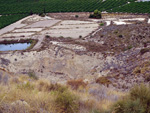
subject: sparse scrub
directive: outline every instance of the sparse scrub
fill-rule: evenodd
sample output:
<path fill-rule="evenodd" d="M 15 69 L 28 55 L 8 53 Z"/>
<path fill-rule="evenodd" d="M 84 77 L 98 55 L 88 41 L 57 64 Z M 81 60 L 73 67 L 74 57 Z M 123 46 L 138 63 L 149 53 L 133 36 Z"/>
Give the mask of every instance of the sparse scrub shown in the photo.
<path fill-rule="evenodd" d="M 81 79 L 77 80 L 71 80 L 67 81 L 67 83 L 70 87 L 71 85 L 71 88 L 76 90 L 80 87 L 81 87 L 85 88 L 87 85 L 87 83 L 86 83 Z"/>
<path fill-rule="evenodd" d="M 86 90 L 84 90 L 84 92 L 77 90 L 73 90 L 66 86 L 58 84 L 54 84 L 50 83 L 50 81 L 43 79 L 36 80 L 26 75 L 21 75 L 16 77 L 18 78 L 13 80 L 11 79 L 9 85 L 0 85 L 0 111 L 6 113 L 4 112 L 15 113 L 25 112 L 34 113 L 38 113 L 43 112 L 43 113 L 47 112 L 60 113 L 64 112 L 65 113 L 92 113 L 96 112 L 103 113 L 106 111 L 109 111 L 109 106 L 113 104 L 111 103 L 115 100 L 111 98 L 113 97 L 108 98 L 112 93 L 108 94 L 108 92 L 103 88 L 101 93 L 97 95 L 100 97 L 98 98 L 104 98 L 102 99 L 98 99 L 92 94 L 86 91 L 88 88 L 88 86 L 86 86 Z M 80 81 L 79 79 L 79 81 L 75 81 L 75 85 L 76 83 L 77 82 L 77 87 L 79 83 L 80 84 L 79 86 L 86 85 L 82 80 Z M 18 105 L 16 104 L 21 103 Z M 17 83 L 14 82 L 17 81 Z M 104 95 L 106 94 L 107 96 Z M 100 96 L 103 95 L 105 96 Z"/>
<path fill-rule="evenodd" d="M 107 93 L 107 89 L 104 87 L 102 87 L 98 89 L 89 89 L 89 94 L 93 95 L 94 96 L 99 100 L 103 100 L 108 96 Z"/>
<path fill-rule="evenodd" d="M 137 86 L 136 86 L 132 89 L 130 91 L 129 95 L 121 100 L 118 101 L 113 107 L 113 112 L 118 113 L 149 113 L 150 111 L 150 89 L 149 87 L 142 84 L 143 85 Z"/>
<path fill-rule="evenodd" d="M 31 72 L 28 72 L 29 77 L 34 79 L 37 80 L 38 80 L 38 78 L 35 73 L 34 71 L 29 71 Z"/>
<path fill-rule="evenodd" d="M 145 81 L 148 82 L 150 81 L 150 74 L 149 74 L 145 76 Z"/>
<path fill-rule="evenodd" d="M 64 87 L 58 84 L 51 84 L 50 81 L 42 79 L 39 80 L 35 83 L 37 83 L 36 86 L 39 91 L 58 91 L 62 92 L 67 89 L 65 88 L 67 87 Z"/>
<path fill-rule="evenodd" d="M 104 85 L 108 85 L 113 83 L 106 77 L 99 77 L 96 81 L 96 83 L 103 84 Z"/>
<path fill-rule="evenodd" d="M 133 71 L 134 74 L 140 74 L 141 72 L 141 68 L 140 67 L 136 67 Z"/>
<path fill-rule="evenodd" d="M 71 113 L 77 113 L 79 109 L 79 105 L 78 98 L 73 94 L 67 90 L 65 90 L 62 92 L 58 91 L 57 93 L 56 100 L 55 101 L 58 106 L 58 112 Z"/>
<path fill-rule="evenodd" d="M 21 89 L 23 90 L 24 89 L 33 90 L 34 89 L 34 85 L 27 81 L 28 82 L 25 82 L 16 86 L 19 86 L 16 88 Z"/>

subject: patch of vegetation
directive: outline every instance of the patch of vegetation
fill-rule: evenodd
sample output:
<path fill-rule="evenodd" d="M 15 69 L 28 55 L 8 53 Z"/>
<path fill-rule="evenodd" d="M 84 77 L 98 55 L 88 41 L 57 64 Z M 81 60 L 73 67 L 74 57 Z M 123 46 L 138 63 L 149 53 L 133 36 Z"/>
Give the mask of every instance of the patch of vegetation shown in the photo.
<path fill-rule="evenodd" d="M 98 25 L 103 26 L 104 26 L 104 23 L 101 23 Z"/>
<path fill-rule="evenodd" d="M 13 23 L 27 16 L 27 15 L 22 14 L 24 15 L 19 14 L 17 15 L 9 15 L 5 16 L 4 14 L 4 16 L 0 16 L 0 29 L 5 27 L 11 24 L 12 23 Z"/>
<path fill-rule="evenodd" d="M 128 46 L 127 49 L 129 50 L 133 48 L 132 46 Z"/>
<path fill-rule="evenodd" d="M 33 90 L 34 89 L 34 85 L 29 82 L 26 82 L 22 84 L 19 84 L 17 88 L 20 89 L 25 90 L 25 89 L 29 90 Z"/>
<path fill-rule="evenodd" d="M 108 85 L 113 83 L 106 77 L 99 77 L 96 81 L 96 83 L 103 84 L 104 85 Z"/>
<path fill-rule="evenodd" d="M 96 9 L 96 11 L 95 9 L 93 14 L 90 14 L 89 18 L 93 18 L 100 19 L 102 18 L 101 11 L 100 11 Z"/>
<path fill-rule="evenodd" d="M 44 13 L 39 13 L 39 16 L 44 17 L 47 15 Z"/>
<path fill-rule="evenodd" d="M 150 111 L 150 87 L 146 86 L 142 84 L 143 85 L 137 86 L 136 86 L 132 89 L 130 91 L 129 95 L 121 100 L 120 100 L 116 103 L 115 104 L 113 107 L 113 112 L 118 113 L 149 113 Z"/>
<path fill-rule="evenodd" d="M 118 35 L 119 38 L 123 38 L 123 35 Z"/>
<path fill-rule="evenodd" d="M 113 8 L 112 10 L 108 10 L 108 12 L 125 12 L 132 13 L 130 12 L 135 13 L 150 13 L 149 7 L 150 3 L 150 2 L 135 2 L 131 0 L 130 3 L 131 1 L 131 3 L 118 7 Z"/>
<path fill-rule="evenodd" d="M 55 101 L 58 107 L 58 112 L 62 113 L 60 112 L 71 113 L 77 113 L 79 109 L 79 102 L 77 97 L 73 94 L 67 90 L 63 90 L 65 91 L 60 91 L 62 92 L 58 91 L 57 93 L 56 100 Z"/>
<path fill-rule="evenodd" d="M 150 66 L 150 61 L 147 61 L 143 63 L 138 66 L 133 70 L 133 74 L 139 75 L 137 74 L 142 74 L 146 77 L 148 74 L 149 76 Z"/>
<path fill-rule="evenodd" d="M 150 74 L 146 74 L 145 77 L 145 81 L 148 82 L 150 81 Z"/>
<path fill-rule="evenodd" d="M 81 79 L 77 80 L 71 80 L 67 81 L 67 83 L 70 87 L 71 85 L 71 88 L 76 90 L 80 87 L 81 87 L 85 88 L 87 85 L 87 83 L 86 83 Z"/>
<path fill-rule="evenodd" d="M 133 71 L 134 74 L 140 74 L 141 72 L 141 68 L 140 67 L 136 67 Z"/>
<path fill-rule="evenodd" d="M 37 44 L 38 40 L 33 40 L 31 39 L 30 41 L 31 45 L 25 50 L 30 50 L 31 49 Z"/>
<path fill-rule="evenodd" d="M 38 78 L 35 73 L 34 71 L 29 71 L 31 72 L 28 72 L 29 77 L 34 79 L 37 80 L 38 80 Z"/>
<path fill-rule="evenodd" d="M 58 84 L 51 84 L 50 81 L 44 80 L 45 79 L 41 79 L 39 80 L 38 80 L 36 85 L 38 90 L 40 91 L 44 91 L 48 92 L 53 91 L 61 91 L 59 92 L 66 90 L 67 88 L 68 87 L 64 87 Z"/>
<path fill-rule="evenodd" d="M 64 85 L 57 84 L 53 84 L 49 81 L 45 79 L 39 79 L 37 80 L 30 77 L 26 75 L 18 75 L 20 76 L 15 76 L 15 78 L 11 76 L 9 76 L 9 80 L 7 84 L 0 84 L 0 102 L 1 100 L 0 107 L 0 111 L 3 113 L 9 112 L 10 113 L 20 113 L 24 112 L 31 113 L 48 112 L 59 113 L 93 113 L 95 112 L 104 113 L 111 109 L 109 109 L 109 107 L 113 102 L 114 101 L 112 97 L 108 97 L 109 95 L 120 94 L 114 91 L 112 92 L 107 92 L 109 91 L 105 89 L 107 88 L 99 89 L 99 87 L 93 87 L 95 88 L 90 87 L 90 91 L 86 91 L 84 88 L 81 92 L 81 90 L 73 90 L 68 87 Z M 101 97 L 104 99 L 100 100 L 94 99 L 92 98 L 97 98 L 97 95 L 100 99 Z M 91 95 L 91 93 L 96 94 L 95 96 Z M 88 87 L 87 85 L 86 90 Z"/>
<path fill-rule="evenodd" d="M 28 0 L 17 0 L 19 1 L 13 0 L 1 0 L 0 3 L 0 8 L 1 6 L 0 13 L 1 14 L 30 14 L 28 13 L 34 14 L 55 12 L 91 12 L 96 9 L 103 11 L 111 9 L 115 7 L 117 7 L 125 4 L 129 1 L 132 2 L 136 0 L 124 0 L 120 1 L 116 0 L 106 0 L 105 2 L 101 1 L 94 0 L 90 1 L 92 0 L 83 1 L 85 0 L 63 0 L 65 1 L 59 0 L 44 0 L 46 1 L 40 0 L 32 0 L 34 1 Z"/>

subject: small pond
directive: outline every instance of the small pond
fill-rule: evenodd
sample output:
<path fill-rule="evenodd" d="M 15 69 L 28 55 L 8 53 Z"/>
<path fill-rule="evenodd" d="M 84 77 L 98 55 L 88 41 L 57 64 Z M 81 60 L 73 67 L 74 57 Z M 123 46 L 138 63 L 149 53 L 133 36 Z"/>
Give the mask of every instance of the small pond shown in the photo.
<path fill-rule="evenodd" d="M 15 43 L 13 44 L 0 44 L 0 51 L 7 51 L 20 50 L 24 50 L 28 48 L 31 44 L 32 43 Z"/>

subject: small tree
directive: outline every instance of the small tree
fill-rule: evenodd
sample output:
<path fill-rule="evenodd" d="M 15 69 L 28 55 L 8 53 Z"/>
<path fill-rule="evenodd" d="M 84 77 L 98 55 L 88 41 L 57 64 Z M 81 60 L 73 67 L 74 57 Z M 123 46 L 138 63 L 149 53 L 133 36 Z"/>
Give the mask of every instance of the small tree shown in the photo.
<path fill-rule="evenodd" d="M 89 18 L 98 18 L 96 19 L 102 18 L 101 13 L 102 12 L 96 9 L 95 11 L 94 9 L 94 14 L 90 14 Z"/>

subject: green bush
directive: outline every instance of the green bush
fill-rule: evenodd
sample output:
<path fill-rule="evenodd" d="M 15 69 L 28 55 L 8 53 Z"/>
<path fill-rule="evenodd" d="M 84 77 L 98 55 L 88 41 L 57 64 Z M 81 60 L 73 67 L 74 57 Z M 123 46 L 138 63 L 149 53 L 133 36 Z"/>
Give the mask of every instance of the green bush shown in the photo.
<path fill-rule="evenodd" d="M 113 107 L 113 111 L 116 113 L 150 113 L 150 87 L 148 87 L 142 84 L 143 85 L 137 86 L 136 86 L 130 90 L 129 96 L 124 98 L 125 99 L 120 100 L 116 103 L 115 103 Z"/>
<path fill-rule="evenodd" d="M 100 11 L 96 9 L 96 11 L 95 9 L 93 14 L 90 14 L 89 18 L 95 18 L 99 19 L 102 18 L 101 13 L 101 11 Z"/>
<path fill-rule="evenodd" d="M 43 13 L 39 13 L 39 16 L 43 17 L 47 16 Z"/>
<path fill-rule="evenodd" d="M 98 25 L 103 26 L 104 26 L 104 23 L 101 23 Z"/>

